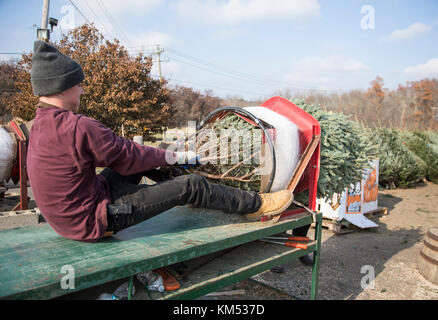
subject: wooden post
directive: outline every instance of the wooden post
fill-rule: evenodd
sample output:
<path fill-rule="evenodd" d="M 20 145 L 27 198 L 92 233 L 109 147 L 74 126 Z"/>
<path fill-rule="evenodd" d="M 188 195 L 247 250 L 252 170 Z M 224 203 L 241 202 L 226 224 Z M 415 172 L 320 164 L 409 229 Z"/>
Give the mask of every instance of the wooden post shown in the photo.
<path fill-rule="evenodd" d="M 28 210 L 27 187 L 27 168 L 26 164 L 27 152 L 27 138 L 25 134 L 22 130 L 20 126 L 15 119 L 11 121 L 10 125 L 13 129 L 18 138 L 19 163 L 20 181 L 20 203 L 15 206 L 12 210 Z"/>
<path fill-rule="evenodd" d="M 26 143 L 23 139 L 18 141 L 19 153 L 19 157 L 20 179 L 20 201 L 12 210 L 12 211 L 19 210 L 27 210 L 28 208 L 28 204 L 27 181 L 27 165 L 26 167 L 27 147 Z"/>
<path fill-rule="evenodd" d="M 320 140 L 320 136 L 318 135 L 313 135 L 311 142 L 309 144 L 305 150 L 299 161 L 299 163 L 294 172 L 293 177 L 287 189 L 293 191 L 295 190 L 295 188 L 300 180 L 302 175 L 307 167 L 308 164 L 315 150 L 318 145 Z"/>

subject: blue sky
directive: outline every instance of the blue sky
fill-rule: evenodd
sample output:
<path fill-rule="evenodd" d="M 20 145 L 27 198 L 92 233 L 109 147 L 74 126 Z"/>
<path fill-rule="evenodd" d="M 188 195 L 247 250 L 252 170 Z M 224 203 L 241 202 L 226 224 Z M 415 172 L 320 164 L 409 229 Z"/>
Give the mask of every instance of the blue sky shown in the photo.
<path fill-rule="evenodd" d="M 226 0 L 144 0 L 51 0 L 49 16 L 59 19 L 59 24 L 51 35 L 51 40 L 55 41 L 71 28 L 85 22 L 85 18 L 94 22 L 107 39 L 119 38 L 133 55 L 142 50 L 149 54 L 158 43 L 164 50 L 162 68 L 163 75 L 173 84 L 185 85 L 201 90 L 211 88 L 215 94 L 223 97 L 230 95 L 251 99 L 271 97 L 278 90 L 287 88 L 304 91 L 315 90 L 326 92 L 356 89 L 366 89 L 371 81 L 378 75 L 384 78 L 385 86 L 392 89 L 407 81 L 438 76 L 438 0 L 367 0 Z M 40 25 L 43 0 L 0 0 L 0 59 L 5 60 L 20 56 L 9 53 L 31 51 L 36 35 L 35 25 Z M 157 62 L 152 69 L 153 75 L 158 76 Z M 72 3 L 82 12 L 77 12 Z"/>

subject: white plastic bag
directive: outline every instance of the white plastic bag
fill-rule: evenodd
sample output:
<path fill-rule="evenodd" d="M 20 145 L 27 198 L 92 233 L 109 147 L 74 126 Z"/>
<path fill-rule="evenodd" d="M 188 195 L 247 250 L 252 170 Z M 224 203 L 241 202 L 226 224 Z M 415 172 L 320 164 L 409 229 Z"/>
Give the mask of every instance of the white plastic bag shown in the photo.
<path fill-rule="evenodd" d="M 148 290 L 153 291 L 164 292 L 165 288 L 163 284 L 163 279 L 161 275 L 156 272 L 152 271 L 151 271 L 146 272 L 137 274 L 137 278 L 141 283 L 145 285 Z"/>
<path fill-rule="evenodd" d="M 129 295 L 129 282 L 125 282 L 116 289 L 113 294 L 107 293 L 103 293 L 96 299 L 99 300 L 118 300 L 127 299 Z M 135 293 L 135 287 L 136 286 L 132 285 L 132 297 Z"/>
<path fill-rule="evenodd" d="M 0 182 L 9 178 L 12 170 L 13 163 L 15 159 L 17 152 L 17 142 L 15 136 L 7 131 L 4 127 L 0 126 Z"/>

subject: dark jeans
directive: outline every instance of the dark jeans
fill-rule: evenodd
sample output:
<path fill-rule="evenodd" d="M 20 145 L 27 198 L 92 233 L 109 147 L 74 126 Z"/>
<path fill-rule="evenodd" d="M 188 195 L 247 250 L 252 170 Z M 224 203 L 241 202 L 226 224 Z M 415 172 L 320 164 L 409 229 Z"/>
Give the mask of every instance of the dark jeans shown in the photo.
<path fill-rule="evenodd" d="M 311 225 L 306 225 L 295 229 L 293 229 L 292 234 L 296 236 L 307 236 L 308 231 Z"/>
<path fill-rule="evenodd" d="M 157 170 L 148 171 L 134 175 L 123 176 L 109 168 L 105 168 L 100 174 L 105 177 L 109 184 L 110 188 L 110 196 L 113 204 L 128 204 L 132 205 L 133 210 L 132 214 L 122 214 L 112 215 L 108 214 L 108 226 L 107 230 L 116 232 L 136 224 L 153 217 L 175 206 L 180 205 L 192 204 L 193 206 L 202 208 L 220 210 L 227 213 L 232 213 L 243 214 L 257 211 L 261 205 L 261 198 L 256 192 L 250 191 L 246 191 L 226 186 L 210 183 L 202 176 L 193 174 L 178 176 L 166 181 L 164 176 Z M 157 182 L 153 185 L 138 184 L 143 176 L 145 176 Z"/>

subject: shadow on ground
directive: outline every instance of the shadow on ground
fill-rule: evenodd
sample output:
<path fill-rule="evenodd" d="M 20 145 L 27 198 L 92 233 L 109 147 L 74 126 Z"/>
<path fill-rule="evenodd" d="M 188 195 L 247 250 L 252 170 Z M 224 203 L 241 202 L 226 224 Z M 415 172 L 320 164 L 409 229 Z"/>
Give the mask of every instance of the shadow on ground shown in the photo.
<path fill-rule="evenodd" d="M 390 212 L 391 212 L 399 202 L 403 201 L 403 199 L 390 194 L 379 194 L 379 204 L 382 206 L 387 208 L 389 213 Z"/>
<path fill-rule="evenodd" d="M 376 285 L 379 280 L 379 276 L 386 267 L 389 260 L 402 251 L 408 249 L 422 241 L 424 233 L 420 228 L 414 227 L 389 230 L 384 219 L 376 221 L 379 226 L 375 228 L 360 230 L 356 232 L 339 235 L 333 234 L 330 230 L 323 229 L 323 239 L 320 264 L 318 299 L 333 300 L 356 299 L 370 284 L 369 277 L 374 275 Z M 281 274 L 273 273 L 269 271 L 254 277 L 255 280 L 265 283 L 300 299 L 310 299 L 312 272 L 312 267 L 306 267 L 298 261 L 292 261 L 284 265 L 285 272 Z M 389 215 L 392 208 L 404 199 L 392 195 L 379 197 L 380 205 L 388 207 Z M 388 284 L 395 287 L 385 287 L 386 283 L 375 287 L 383 293 L 390 290 L 396 290 L 397 284 L 395 280 L 388 280 Z M 309 235 L 313 237 L 314 229 L 309 229 Z"/>

